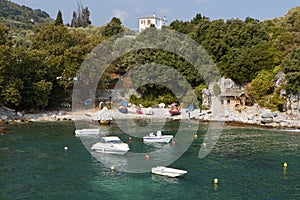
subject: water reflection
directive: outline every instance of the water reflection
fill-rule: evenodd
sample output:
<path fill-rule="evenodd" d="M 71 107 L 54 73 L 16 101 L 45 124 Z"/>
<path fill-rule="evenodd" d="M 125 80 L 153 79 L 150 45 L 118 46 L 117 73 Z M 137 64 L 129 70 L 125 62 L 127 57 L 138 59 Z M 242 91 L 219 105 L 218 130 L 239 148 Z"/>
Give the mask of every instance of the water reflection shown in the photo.
<path fill-rule="evenodd" d="M 175 177 L 174 178 L 170 177 L 162 176 L 154 174 L 152 174 L 152 181 L 156 182 L 172 184 L 178 184 L 179 182 L 179 178 Z"/>

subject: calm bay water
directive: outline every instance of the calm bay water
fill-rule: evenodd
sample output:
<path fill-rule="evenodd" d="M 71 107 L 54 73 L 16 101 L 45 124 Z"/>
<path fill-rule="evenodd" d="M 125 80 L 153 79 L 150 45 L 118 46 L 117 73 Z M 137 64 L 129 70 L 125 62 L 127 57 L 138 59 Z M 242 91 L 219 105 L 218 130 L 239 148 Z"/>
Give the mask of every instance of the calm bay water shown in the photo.
<path fill-rule="evenodd" d="M 62 122 L 58 123 L 39 123 L 12 125 L 8 126 L 9 134 L 0 136 L 0 183 L 1 187 L 0 200 L 31 199 L 156 199 L 300 199 L 300 133 L 284 132 L 275 130 L 247 128 L 225 126 L 222 135 L 212 152 L 202 159 L 198 158 L 199 149 L 207 129 L 207 124 L 201 124 L 198 133 L 199 137 L 192 144 L 185 154 L 170 166 L 187 170 L 189 174 L 179 178 L 170 178 L 154 175 L 150 173 L 128 173 L 117 170 L 113 172 L 107 166 L 93 158 L 85 148 L 80 139 L 74 136 L 75 125 L 71 122 Z M 128 136 L 121 131 L 115 124 L 104 128 L 109 133 L 120 136 L 124 142 L 128 142 Z M 171 133 L 176 133 L 177 122 L 168 122 L 164 128 Z M 129 144 L 132 150 L 143 148 L 140 141 L 135 139 Z M 216 176 L 219 180 L 219 185 L 214 185 L 213 180 Z M 285 160 L 289 164 L 285 170 L 282 165 Z M 70 150 L 64 151 L 64 146 L 68 146 Z"/>

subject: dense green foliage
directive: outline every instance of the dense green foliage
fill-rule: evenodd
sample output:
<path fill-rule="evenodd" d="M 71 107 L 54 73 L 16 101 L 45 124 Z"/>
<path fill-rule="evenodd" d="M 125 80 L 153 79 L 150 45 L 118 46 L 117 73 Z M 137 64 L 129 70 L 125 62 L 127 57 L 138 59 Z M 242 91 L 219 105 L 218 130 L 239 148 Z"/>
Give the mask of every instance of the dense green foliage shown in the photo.
<path fill-rule="evenodd" d="M 261 22 L 251 18 L 247 18 L 243 21 L 239 19 L 221 20 L 211 20 L 198 14 L 190 22 L 185 22 L 176 20 L 170 24 L 170 28 L 189 35 L 202 45 L 210 54 L 219 68 L 221 74 L 243 85 L 250 83 L 249 96 L 261 105 L 268 107 L 274 110 L 282 106 L 283 102 L 281 97 L 279 97 L 279 90 L 275 89 L 276 75 L 273 71 L 278 67 L 285 72 L 288 83 L 280 88 L 286 88 L 289 93 L 295 93 L 300 91 L 300 68 L 299 57 L 300 35 L 300 7 L 296 7 L 288 12 L 284 17 L 268 20 Z"/>
<path fill-rule="evenodd" d="M 15 47 L 15 41 L 8 37 L 8 29 L 4 26 L 0 24 L 0 33 L 1 37 L 0 48 L 0 86 L 1 90 L 0 97 L 0 104 L 21 109 L 28 109 L 33 108 L 38 109 L 56 106 L 65 100 L 69 95 L 67 92 L 73 83 L 73 77 L 77 77 L 77 72 L 86 55 L 92 50 L 94 46 L 103 40 L 103 36 L 95 36 L 80 29 L 71 29 L 64 26 L 57 26 L 50 24 L 38 31 L 31 40 L 29 47 L 20 45 Z M 98 30 L 90 30 L 96 32 Z"/>
<path fill-rule="evenodd" d="M 197 15 L 191 22 L 184 22 L 174 21 L 170 26 L 176 30 L 190 35 L 192 37 L 208 51 L 218 66 L 221 73 L 227 77 L 242 84 L 249 82 L 255 77 L 258 72 L 264 69 L 271 69 L 279 63 L 274 62 L 276 58 L 275 50 L 272 46 L 268 33 L 265 30 L 265 26 L 257 20 L 251 18 L 247 18 L 243 21 L 238 19 L 232 19 L 225 22 L 221 19 L 212 21 L 205 17 L 201 17 L 201 15 Z"/>
<path fill-rule="evenodd" d="M 113 36 L 120 33 L 124 31 L 124 29 L 121 24 L 122 24 L 120 19 L 115 17 L 113 17 L 111 21 L 107 24 L 104 27 L 102 33 L 105 36 Z"/>
<path fill-rule="evenodd" d="M 300 48 L 298 47 L 296 48 L 295 48 L 284 58 L 283 63 L 284 67 L 284 71 L 287 75 L 287 78 L 289 82 L 286 88 L 294 93 L 300 93 Z"/>
<path fill-rule="evenodd" d="M 74 12 L 72 27 L 63 26 L 62 14 L 59 10 L 56 21 L 49 20 L 49 15 L 41 11 L 19 6 L 4 0 L 0 0 L 0 19 L 5 23 L 0 23 L 0 105 L 4 105 L 18 109 L 41 109 L 53 107 L 70 98 L 70 91 L 73 86 L 73 78 L 77 77 L 79 68 L 89 52 L 102 41 L 126 30 L 118 18 L 114 18 L 108 23 L 102 27 L 89 26 L 89 10 L 80 6 L 78 12 Z M 300 92 L 300 7 L 296 7 L 290 11 L 283 17 L 261 22 L 252 18 L 223 20 L 211 20 L 198 14 L 190 21 L 185 22 L 176 20 L 172 22 L 168 28 L 188 35 L 204 47 L 217 66 L 222 75 L 233 80 L 249 89 L 248 95 L 257 103 L 275 110 L 282 108 L 283 100 L 279 95 L 281 89 L 286 89 L 288 94 Z M 129 52 L 113 62 L 103 75 L 97 87 L 104 88 L 112 88 L 118 78 L 137 66 L 146 65 L 153 63 L 172 67 L 185 77 L 196 93 L 198 102 L 202 100 L 202 89 L 207 86 L 203 78 L 188 61 L 174 53 L 162 50 L 141 48 L 138 50 Z M 130 97 L 133 102 L 151 105 L 162 102 L 171 103 L 178 100 L 168 87 L 158 84 L 145 84 L 137 89 L 144 95 L 141 99 L 134 96 Z M 129 44 L 136 47 L 141 41 L 150 43 L 154 42 L 151 37 L 146 37 L 141 33 L 134 41 L 130 38 L 118 41 L 119 48 Z M 286 75 L 287 84 L 276 88 L 275 83 L 277 79 L 276 75 L 282 69 Z M 177 49 L 178 43 L 162 34 L 158 38 L 170 41 L 170 48 Z M 33 25 L 30 19 L 37 23 L 48 21 L 52 23 L 28 31 Z M 194 97 L 189 98 L 187 94 L 183 99 L 190 102 L 195 101 Z M 175 84 L 180 88 L 183 84 L 179 81 Z M 162 73 L 162 79 L 171 75 Z M 15 22 L 20 25 L 16 27 L 27 29 L 15 29 Z M 214 88 L 215 93 L 220 93 L 219 88 Z M 191 57 L 196 57 L 193 53 L 187 53 Z"/>

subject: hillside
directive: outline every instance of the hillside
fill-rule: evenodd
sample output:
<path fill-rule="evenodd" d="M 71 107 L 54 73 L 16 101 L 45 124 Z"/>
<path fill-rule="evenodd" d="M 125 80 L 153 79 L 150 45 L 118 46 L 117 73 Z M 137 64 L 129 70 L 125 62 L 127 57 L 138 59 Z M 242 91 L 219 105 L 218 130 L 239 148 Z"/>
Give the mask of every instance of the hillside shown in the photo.
<path fill-rule="evenodd" d="M 0 45 L 0 104 L 12 108 L 21 110 L 33 108 L 38 109 L 53 108 L 71 97 L 69 92 L 73 86 L 73 78 L 78 75 L 78 70 L 88 54 L 99 44 L 108 38 L 126 30 L 120 19 L 114 17 L 111 21 L 104 26 L 100 27 L 87 26 L 78 28 L 59 25 L 55 25 L 47 13 L 14 4 L 4 0 L 0 0 L 0 14 L 5 22 L 7 27 L 0 25 L 0 38 L 3 38 Z M 257 104 L 268 109 L 281 111 L 289 109 L 290 105 L 285 102 L 287 97 L 300 92 L 300 74 L 299 69 L 300 63 L 299 59 L 300 55 L 300 7 L 295 7 L 284 16 L 271 20 L 261 21 L 248 17 L 244 20 L 236 19 L 225 20 L 221 19 L 212 20 L 199 14 L 189 21 L 173 20 L 168 28 L 187 35 L 199 43 L 209 54 L 218 68 L 221 75 L 234 81 L 246 89 L 248 98 L 246 104 L 251 105 Z M 198 102 L 202 102 L 202 90 L 208 86 L 202 76 L 194 70 L 189 62 L 176 55 L 158 50 L 142 49 L 122 56 L 112 63 L 102 76 L 99 82 L 99 88 L 112 89 L 117 79 L 136 66 L 155 63 L 172 67 L 183 75 L 196 92 Z M 143 94 L 143 98 L 133 97 L 129 100 L 137 105 L 141 103 L 145 106 L 151 106 L 161 102 L 168 104 L 178 101 L 175 95 L 171 93 L 169 89 L 158 84 L 139 87 L 139 92 Z M 151 35 L 153 31 L 146 31 L 133 39 L 118 40 L 118 48 L 129 42 L 133 47 L 141 41 L 150 43 L 156 42 Z M 173 41 L 171 36 L 158 32 L 158 36 L 169 41 Z M 48 25 L 39 28 L 29 29 L 41 23 L 48 22 Z M 178 41 L 170 43 L 171 47 L 176 50 Z"/>
<path fill-rule="evenodd" d="M 34 27 L 36 25 L 47 23 L 52 21 L 54 20 L 50 18 L 49 14 L 44 11 L 42 11 L 39 9 L 34 10 L 28 7 L 19 5 L 11 2 L 7 0 L 0 0 L 0 22 L 4 24 L 8 27 L 13 28 L 30 29 Z"/>

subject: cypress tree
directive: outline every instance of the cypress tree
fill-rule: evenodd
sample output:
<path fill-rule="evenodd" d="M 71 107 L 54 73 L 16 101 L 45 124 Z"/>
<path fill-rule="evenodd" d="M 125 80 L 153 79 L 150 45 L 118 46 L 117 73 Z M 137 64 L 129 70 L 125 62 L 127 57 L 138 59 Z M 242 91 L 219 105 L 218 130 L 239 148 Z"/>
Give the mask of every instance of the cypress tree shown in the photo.
<path fill-rule="evenodd" d="M 60 10 L 59 10 L 55 21 L 54 24 L 56 26 L 63 25 L 63 23 L 62 14 Z"/>

